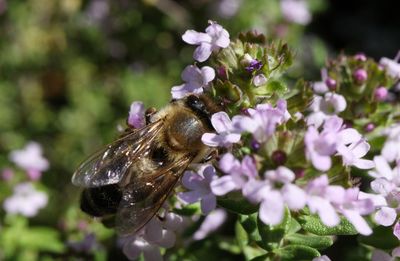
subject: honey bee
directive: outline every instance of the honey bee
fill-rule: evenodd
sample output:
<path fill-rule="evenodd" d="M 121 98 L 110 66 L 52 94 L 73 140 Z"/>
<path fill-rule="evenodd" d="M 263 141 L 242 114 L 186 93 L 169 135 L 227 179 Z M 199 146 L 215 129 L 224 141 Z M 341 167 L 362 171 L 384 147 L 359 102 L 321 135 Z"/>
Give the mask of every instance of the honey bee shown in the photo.
<path fill-rule="evenodd" d="M 89 215 L 106 220 L 111 220 L 118 233 L 123 235 L 137 232 L 155 215 L 175 186 L 184 171 L 192 163 L 197 163 L 208 160 L 214 151 L 202 143 L 201 138 L 205 132 L 214 132 L 210 119 L 212 114 L 219 111 L 219 107 L 213 103 L 208 96 L 191 94 L 179 100 L 173 100 L 164 108 L 148 116 L 144 127 L 137 129 L 129 128 L 126 133 L 116 140 L 91 156 L 79 166 L 72 178 L 72 183 L 77 186 L 84 187 L 81 197 L 81 209 Z"/>

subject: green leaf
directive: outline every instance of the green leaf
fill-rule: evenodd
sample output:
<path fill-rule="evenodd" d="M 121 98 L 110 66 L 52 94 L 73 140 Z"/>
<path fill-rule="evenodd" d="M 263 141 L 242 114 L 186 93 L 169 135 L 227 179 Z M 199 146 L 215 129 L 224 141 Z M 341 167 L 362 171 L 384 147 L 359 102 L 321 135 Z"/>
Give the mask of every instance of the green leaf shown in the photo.
<path fill-rule="evenodd" d="M 393 234 L 393 229 L 390 227 L 377 226 L 379 227 L 377 227 L 373 229 L 373 233 L 369 236 L 361 236 L 359 237 L 359 241 L 364 244 L 368 245 L 381 249 L 392 249 L 398 246 L 399 245 L 399 241 Z"/>
<path fill-rule="evenodd" d="M 300 216 L 298 220 L 303 229 L 308 232 L 318 235 L 322 236 L 333 235 L 354 235 L 358 234 L 358 232 L 350 222 L 346 219 L 342 217 L 339 225 L 333 227 L 329 227 L 323 224 L 319 217 L 314 215 L 310 216 L 307 216 L 303 215 L 305 216 Z"/>
<path fill-rule="evenodd" d="M 291 218 L 288 228 L 288 232 L 287 230 L 286 234 L 293 234 L 297 232 L 301 229 L 301 225 L 299 224 L 295 218 Z"/>
<path fill-rule="evenodd" d="M 279 96 L 280 96 L 284 95 L 287 91 L 287 86 L 283 83 L 279 81 L 275 80 L 274 81 L 270 81 L 267 85 L 266 89 L 269 94 L 276 94 Z"/>
<path fill-rule="evenodd" d="M 257 223 L 257 213 L 250 215 L 239 215 L 239 221 L 241 225 L 247 234 L 248 235 L 248 239 L 252 241 L 260 242 L 263 240 L 262 239 L 259 233 Z"/>
<path fill-rule="evenodd" d="M 324 249 L 332 245 L 333 243 L 332 237 L 328 236 L 305 235 L 301 234 L 293 234 L 285 237 L 285 240 L 289 242 L 290 244 L 299 245 L 303 245 L 311 247 L 317 249 Z"/>
<path fill-rule="evenodd" d="M 235 192 L 231 192 L 224 196 L 220 197 L 217 198 L 218 205 L 230 211 L 240 214 L 248 215 L 257 212 L 258 208 L 258 206 L 252 204 L 245 199 L 241 194 L 242 193 Z"/>
<path fill-rule="evenodd" d="M 57 231 L 53 229 L 45 227 L 34 227 L 25 231 L 24 235 L 20 237 L 20 246 L 24 248 L 33 249 L 44 251 L 47 251 L 59 253 L 64 252 L 65 246 L 63 243 L 59 241 L 59 235 Z"/>
<path fill-rule="evenodd" d="M 282 261 L 286 260 L 290 261 L 297 260 L 311 260 L 316 257 L 320 257 L 320 253 L 315 249 L 307 246 L 301 245 L 289 245 L 274 251 L 279 257 L 280 255 Z"/>
<path fill-rule="evenodd" d="M 261 246 L 265 249 L 269 251 L 274 249 L 278 247 L 280 244 L 285 235 L 285 232 L 289 230 L 290 222 L 291 219 L 290 212 L 286 207 L 282 222 L 279 225 L 273 226 L 268 225 L 264 224 L 258 217 L 257 224 L 259 233 L 262 239 Z"/>
<path fill-rule="evenodd" d="M 269 254 L 263 254 L 265 255 L 258 256 L 251 259 L 250 261 L 262 261 L 269 260 Z"/>

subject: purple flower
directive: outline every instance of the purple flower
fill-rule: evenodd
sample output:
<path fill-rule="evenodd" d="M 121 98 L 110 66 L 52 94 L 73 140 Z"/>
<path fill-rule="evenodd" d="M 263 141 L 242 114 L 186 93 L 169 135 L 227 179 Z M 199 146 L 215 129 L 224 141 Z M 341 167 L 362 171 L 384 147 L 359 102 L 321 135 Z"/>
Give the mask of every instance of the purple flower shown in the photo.
<path fill-rule="evenodd" d="M 361 83 L 365 81 L 366 79 L 367 81 L 368 76 L 367 71 L 364 69 L 360 68 L 355 71 L 354 70 L 353 77 L 354 78 L 356 82 Z"/>
<path fill-rule="evenodd" d="M 393 261 L 397 260 L 400 256 L 400 247 L 396 247 L 398 248 L 393 249 L 390 255 L 384 251 L 379 249 L 374 249 L 372 255 L 371 260 L 374 261 Z"/>
<path fill-rule="evenodd" d="M 182 181 L 183 186 L 192 191 L 179 193 L 177 197 L 185 203 L 191 204 L 201 200 L 201 209 L 203 214 L 207 214 L 214 210 L 216 206 L 216 197 L 212 192 L 210 187 L 210 183 L 217 178 L 215 170 L 211 165 L 203 165 L 197 173 L 192 171 L 186 171 L 183 176 Z"/>
<path fill-rule="evenodd" d="M 14 187 L 14 194 L 10 197 L 6 198 L 3 203 L 3 207 L 6 212 L 12 214 L 20 214 L 27 217 L 33 217 L 37 215 L 39 209 L 43 208 L 47 205 L 48 199 L 47 194 L 43 192 L 37 191 L 31 183 L 20 183 Z"/>
<path fill-rule="evenodd" d="M 281 223 L 284 213 L 285 205 L 287 205 L 289 209 L 296 211 L 303 208 L 306 202 L 306 193 L 299 187 L 291 183 L 295 180 L 295 174 L 289 169 L 283 166 L 279 166 L 276 170 L 270 170 L 265 172 L 265 180 L 257 182 L 263 187 L 253 186 L 258 191 L 252 195 L 251 201 L 255 201 L 261 200 L 259 215 L 260 218 L 265 224 L 274 225 Z"/>
<path fill-rule="evenodd" d="M 177 86 L 172 87 L 171 91 L 173 99 L 179 99 L 183 97 L 189 93 L 202 93 L 204 88 L 208 87 L 209 83 L 215 78 L 215 73 L 214 69 L 208 66 L 205 66 L 200 69 L 194 65 L 189 65 L 182 71 L 181 77 L 185 82 L 184 84 Z"/>
<path fill-rule="evenodd" d="M 308 128 L 304 138 L 306 147 L 306 153 L 307 159 L 311 160 L 312 163 L 315 168 L 321 171 L 326 171 L 330 169 L 331 165 L 331 156 L 337 152 L 337 153 L 343 157 L 343 161 L 345 165 L 355 166 L 362 169 L 374 168 L 373 161 L 361 159 L 369 150 L 369 145 L 360 135 L 357 130 L 350 128 L 344 129 L 343 120 L 335 115 L 326 120 L 321 134 L 313 125 Z"/>
<path fill-rule="evenodd" d="M 227 213 L 225 210 L 221 209 L 215 209 L 215 210 L 211 212 L 208 214 L 198 230 L 193 234 L 193 238 L 196 240 L 201 240 L 205 238 L 211 233 L 217 230 L 224 223 L 227 218 Z"/>
<path fill-rule="evenodd" d="M 391 77 L 396 78 L 400 78 L 400 66 L 399 62 L 400 56 L 400 52 L 399 52 L 394 60 L 385 57 L 381 58 L 379 64 L 384 67 L 387 72 Z"/>
<path fill-rule="evenodd" d="M 392 162 L 400 159 L 400 124 L 395 124 L 385 130 L 384 134 L 388 135 L 387 136 L 387 140 L 386 140 L 382 149 L 382 155 L 388 162 Z"/>
<path fill-rule="evenodd" d="M 338 186 L 330 186 L 326 175 L 322 175 L 308 183 L 306 190 L 308 195 L 307 200 L 307 204 L 312 214 L 313 213 L 317 213 L 320 217 L 323 223 L 328 226 L 335 226 L 339 224 L 340 220 L 338 215 L 336 212 L 343 214 L 352 224 L 358 232 L 364 235 L 368 235 L 372 233 L 371 229 L 362 217 L 362 215 L 370 214 L 374 209 L 374 205 L 371 199 L 361 199 L 359 196 L 359 192 L 358 188 L 351 188 L 346 190 L 342 187 Z"/>
<path fill-rule="evenodd" d="M 267 141 L 271 135 L 275 132 L 276 126 L 284 123 L 291 117 L 286 107 L 286 100 L 279 100 L 275 109 L 269 104 L 261 104 L 257 105 L 255 109 L 248 109 L 249 116 L 238 115 L 233 117 L 232 121 L 235 128 L 236 129 L 241 132 L 247 132 L 251 133 L 256 141 L 260 143 Z"/>
<path fill-rule="evenodd" d="M 384 101 L 388 95 L 388 91 L 386 87 L 382 86 L 381 86 L 377 88 L 376 88 L 374 92 L 374 97 L 376 101 Z"/>
<path fill-rule="evenodd" d="M 133 102 L 130 107 L 129 115 L 128 120 L 128 124 L 134 127 L 135 128 L 140 128 L 144 126 L 145 124 L 145 108 L 143 103 L 141 102 Z"/>
<path fill-rule="evenodd" d="M 245 65 L 245 70 L 250 73 L 254 72 L 252 71 L 257 71 L 261 69 L 263 65 L 263 63 L 262 62 L 257 60 L 257 59 L 252 58 L 248 53 L 246 53 L 241 61 L 241 63 L 244 67 Z"/>
<path fill-rule="evenodd" d="M 16 150 L 10 153 L 10 160 L 16 164 L 20 168 L 24 169 L 31 180 L 38 180 L 41 176 L 43 171 L 46 171 L 49 167 L 49 163 L 47 159 L 42 156 L 42 149 L 39 143 L 34 142 L 30 142 L 21 150 Z"/>
<path fill-rule="evenodd" d="M 219 162 L 219 167 L 223 172 L 227 174 L 211 182 L 211 189 L 214 194 L 218 196 L 224 195 L 232 191 L 242 189 L 244 195 L 248 195 L 248 188 L 251 181 L 255 179 L 258 175 L 257 169 L 254 160 L 249 156 L 245 156 L 241 162 L 235 158 L 231 153 L 225 153 Z"/>
<path fill-rule="evenodd" d="M 235 143 L 239 142 L 241 136 L 233 126 L 231 121 L 229 117 L 226 112 L 221 111 L 212 115 L 211 120 L 213 126 L 217 133 L 207 133 L 203 134 L 202 138 L 202 142 L 207 145 L 213 147 L 221 146 L 224 147 L 228 147 Z"/>
<path fill-rule="evenodd" d="M 326 68 L 322 68 L 324 69 L 321 69 L 321 77 L 322 81 L 316 82 L 313 83 L 313 91 L 318 94 L 323 94 L 329 91 L 330 88 L 333 87 L 333 83 L 334 83 L 334 87 L 336 87 L 336 81 L 328 77 L 328 73 Z M 327 84 L 329 83 L 330 85 Z M 331 87 L 329 86 L 332 85 Z"/>
<path fill-rule="evenodd" d="M 311 260 L 313 261 L 331 261 L 331 260 L 328 256 L 324 255 L 322 255 L 322 256 L 314 258 L 314 259 Z"/>
<path fill-rule="evenodd" d="M 183 34 L 182 38 L 186 43 L 194 45 L 198 45 L 193 55 L 194 59 L 200 62 L 202 62 L 208 59 L 212 52 L 216 52 L 221 48 L 225 48 L 229 46 L 230 41 L 229 37 L 229 33 L 220 25 L 214 22 L 210 22 L 210 25 L 206 29 L 206 33 L 202 33 L 192 30 L 188 30 Z"/>
<path fill-rule="evenodd" d="M 306 119 L 308 125 L 313 125 L 317 127 L 321 126 L 324 121 L 331 115 L 335 115 L 345 110 L 347 105 L 345 98 L 341 95 L 329 92 L 324 94 L 323 98 L 319 96 L 315 95 L 312 103 L 310 109 L 313 111 Z"/>
<path fill-rule="evenodd" d="M 290 22 L 296 23 L 302 25 L 306 25 L 311 22 L 312 17 L 310 12 L 308 8 L 307 2 L 303 0 L 281 0 L 280 3 L 282 14 L 285 19 Z"/>
<path fill-rule="evenodd" d="M 355 59 L 359 61 L 363 62 L 367 61 L 367 58 L 364 53 L 358 53 L 354 56 L 354 60 Z"/>
<path fill-rule="evenodd" d="M 131 260 L 135 260 L 143 253 L 145 260 L 158 260 L 162 261 L 163 259 L 160 251 L 160 247 L 165 248 L 170 248 L 174 246 L 176 239 L 175 230 L 171 229 L 171 219 L 172 218 L 168 219 L 168 213 L 163 213 L 165 214 L 164 221 L 161 221 L 158 216 L 153 217 L 146 226 L 135 235 L 123 238 L 121 238 L 123 245 L 123 251 L 126 256 Z M 173 219 L 172 223 L 176 223 L 177 219 Z M 177 227 L 177 223 L 172 226 Z"/>
<path fill-rule="evenodd" d="M 94 233 L 88 233 L 90 234 L 86 234 L 83 240 L 77 241 L 73 241 L 67 242 L 67 245 L 71 248 L 76 252 L 82 252 L 89 253 L 100 245 L 97 243 L 96 236 Z"/>

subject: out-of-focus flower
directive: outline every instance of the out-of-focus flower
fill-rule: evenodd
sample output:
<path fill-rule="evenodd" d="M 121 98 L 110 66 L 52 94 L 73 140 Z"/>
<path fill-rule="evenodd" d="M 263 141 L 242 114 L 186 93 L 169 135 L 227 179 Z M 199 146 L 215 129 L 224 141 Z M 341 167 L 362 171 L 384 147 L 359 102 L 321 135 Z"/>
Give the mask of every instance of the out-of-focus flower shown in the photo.
<path fill-rule="evenodd" d="M 385 57 L 381 58 L 379 64 L 384 67 L 387 72 L 391 77 L 396 78 L 400 78 L 400 66 L 399 62 L 400 56 L 400 51 L 399 51 L 395 59 L 392 59 L 394 60 Z"/>
<path fill-rule="evenodd" d="M 173 98 L 178 99 L 183 97 L 189 93 L 202 93 L 204 88 L 208 87 L 208 85 L 215 77 L 215 73 L 214 69 L 208 66 L 201 67 L 201 69 L 194 65 L 189 65 L 182 71 L 181 77 L 185 82 L 184 84 L 177 86 L 172 87 L 171 92 Z"/>
<path fill-rule="evenodd" d="M 328 256 L 324 255 L 322 255 L 322 256 L 314 258 L 314 259 L 311 260 L 313 261 L 331 261 L 331 260 Z"/>
<path fill-rule="evenodd" d="M 234 126 L 238 131 L 243 132 L 247 132 L 252 133 L 255 140 L 260 143 L 267 141 L 270 136 L 275 132 L 276 126 L 281 124 L 287 121 L 291 117 L 287 109 L 286 100 L 279 100 L 275 109 L 269 104 L 261 104 L 257 105 L 255 109 L 248 109 L 249 116 L 238 115 L 233 117 L 232 121 Z"/>
<path fill-rule="evenodd" d="M 16 150 L 10 153 L 10 160 L 16 164 L 20 168 L 24 169 L 31 180 L 38 180 L 41 176 L 43 171 L 46 171 L 49 167 L 49 163 L 47 159 L 42 156 L 42 149 L 39 143 L 34 142 L 30 142 L 21 150 Z"/>
<path fill-rule="evenodd" d="M 166 248 L 170 248 L 174 246 L 176 240 L 176 236 L 173 229 L 167 227 L 167 223 L 171 221 L 167 221 L 162 222 L 156 215 L 148 223 L 144 228 L 132 237 L 122 238 L 123 244 L 123 251 L 126 256 L 131 260 L 136 260 L 142 252 L 146 261 L 153 261 L 163 260 L 160 250 L 160 247 Z"/>
<path fill-rule="evenodd" d="M 395 221 L 397 217 L 397 209 L 400 205 L 400 196 L 398 193 L 398 188 L 400 185 L 400 170 L 399 166 L 392 169 L 387 161 L 384 157 L 380 156 L 374 156 L 375 170 L 369 171 L 369 175 L 377 179 L 371 182 L 371 187 L 374 192 L 381 196 L 385 198 L 386 202 L 383 204 L 376 206 L 378 209 L 374 217 L 375 222 L 381 225 L 386 226 L 391 226 Z"/>
<path fill-rule="evenodd" d="M 191 190 L 187 192 L 182 192 L 178 194 L 178 198 L 184 202 L 190 204 L 199 201 L 201 202 L 201 209 L 204 214 L 207 214 L 214 210 L 216 206 L 216 197 L 212 192 L 210 187 L 210 183 L 217 178 L 215 170 L 211 165 L 203 165 L 197 173 L 192 171 L 186 171 L 183 176 L 182 181 L 183 186 Z"/>
<path fill-rule="evenodd" d="M 90 234 L 86 234 L 83 240 L 79 241 L 71 241 L 67 243 L 68 246 L 76 252 L 81 252 L 88 253 L 92 251 L 98 247 L 99 245 L 96 239 L 96 235 L 93 233 L 88 233 Z"/>
<path fill-rule="evenodd" d="M 322 81 L 316 82 L 313 83 L 313 91 L 318 94 L 323 94 L 329 91 L 330 90 L 335 90 L 337 85 L 336 80 L 333 79 L 328 76 L 328 73 L 326 68 L 322 68 L 324 69 L 321 69 L 321 77 Z"/>
<path fill-rule="evenodd" d="M 388 162 L 392 162 L 398 160 L 400 160 L 400 124 L 395 124 L 390 127 L 383 132 L 387 136 L 387 140 L 386 140 L 382 149 L 382 155 Z"/>
<path fill-rule="evenodd" d="M 250 181 L 255 179 L 258 175 L 258 174 L 254 160 L 249 156 L 245 156 L 241 162 L 235 158 L 232 154 L 226 152 L 219 162 L 219 166 L 222 171 L 227 174 L 211 182 L 211 189 L 214 194 L 219 196 L 224 195 L 232 191 L 242 189 L 245 196 L 247 196 L 247 192 Z"/>
<path fill-rule="evenodd" d="M 358 53 L 354 56 L 354 60 L 355 59 L 359 61 L 363 62 L 367 61 L 367 58 L 365 54 L 363 53 Z"/>
<path fill-rule="evenodd" d="M 376 88 L 374 92 L 374 97 L 376 101 L 384 101 L 388 95 L 388 91 L 386 87 L 382 86 L 381 86 L 377 88 Z"/>
<path fill-rule="evenodd" d="M 46 206 L 48 201 L 48 197 L 46 193 L 39 191 L 37 191 L 31 183 L 21 183 L 14 187 L 14 194 L 10 197 L 6 198 L 3 204 L 3 207 L 7 213 L 14 214 L 20 214 L 27 217 L 32 217 L 36 215 L 40 209 Z"/>
<path fill-rule="evenodd" d="M 202 142 L 207 145 L 213 147 L 221 146 L 228 147 L 235 143 L 239 142 L 241 136 L 234 127 L 227 113 L 222 111 L 223 112 L 218 112 L 212 115 L 211 120 L 212 125 L 217 133 L 207 133 L 203 134 L 202 138 Z"/>
<path fill-rule="evenodd" d="M 368 74 L 366 70 L 361 68 L 354 71 L 353 76 L 353 77 L 357 83 L 362 83 L 366 81 L 368 77 Z"/>
<path fill-rule="evenodd" d="M 0 0 L 0 15 L 2 15 L 7 9 L 7 4 L 6 0 Z"/>
<path fill-rule="evenodd" d="M 6 168 L 2 170 L 1 173 L 1 179 L 5 181 L 9 181 L 10 180 L 14 177 L 14 173 L 12 169 L 8 168 Z"/>
<path fill-rule="evenodd" d="M 134 127 L 135 128 L 140 128 L 144 126 L 145 124 L 145 108 L 143 103 L 141 102 L 136 102 L 138 101 L 131 103 L 128 120 L 128 124 Z"/>
<path fill-rule="evenodd" d="M 374 249 L 372 255 L 371 260 L 374 261 L 393 261 L 397 260 L 400 256 L 400 247 L 396 247 L 398 248 L 393 249 L 390 255 L 384 251 L 379 249 Z"/>
<path fill-rule="evenodd" d="M 306 25 L 311 22 L 312 17 L 310 12 L 308 8 L 307 2 L 303 0 L 281 0 L 280 3 L 282 14 L 285 19 L 290 22 L 296 23 L 302 25 Z"/>
<path fill-rule="evenodd" d="M 188 30 L 183 34 L 182 38 L 186 43 L 194 45 L 200 45 L 196 49 L 193 55 L 194 59 L 200 62 L 207 60 L 210 56 L 212 52 L 216 52 L 221 48 L 225 48 L 229 46 L 230 41 L 229 37 L 229 33 L 220 25 L 214 22 L 210 22 L 210 25 L 206 29 L 206 33 L 202 33 L 192 30 Z"/>
<path fill-rule="evenodd" d="M 218 1 L 217 11 L 218 15 L 224 18 L 230 18 L 234 16 L 237 12 L 242 3 L 242 0 L 222 0 Z"/>
<path fill-rule="evenodd" d="M 225 221 L 227 217 L 227 213 L 225 210 L 221 209 L 215 209 L 215 210 L 208 214 L 198 230 L 193 234 L 193 238 L 196 240 L 201 240 L 205 238 L 210 234 L 218 229 Z"/>
<path fill-rule="evenodd" d="M 369 150 L 370 146 L 364 139 L 360 139 L 357 134 L 353 132 L 354 135 L 343 136 L 347 139 L 342 141 L 342 143 L 337 147 L 338 155 L 341 155 L 343 160 L 344 165 L 350 166 L 354 166 L 360 169 L 370 169 L 375 166 L 374 162 L 370 160 L 360 159 L 365 156 Z M 347 135 L 352 132 L 347 131 Z"/>

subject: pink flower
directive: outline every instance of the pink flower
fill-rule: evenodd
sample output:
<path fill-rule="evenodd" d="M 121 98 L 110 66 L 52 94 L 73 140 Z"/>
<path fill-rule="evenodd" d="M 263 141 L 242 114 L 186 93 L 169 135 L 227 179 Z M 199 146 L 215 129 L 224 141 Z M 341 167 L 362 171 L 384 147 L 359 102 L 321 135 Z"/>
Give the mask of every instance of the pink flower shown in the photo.
<path fill-rule="evenodd" d="M 128 120 L 128 124 L 134 127 L 135 128 L 140 128 L 144 126 L 145 124 L 145 108 L 143 103 L 141 102 L 133 102 L 130 107 L 129 115 Z"/>
<path fill-rule="evenodd" d="M 280 2 L 282 14 L 285 19 L 290 22 L 296 23 L 302 25 L 307 25 L 311 20 L 312 19 L 311 14 L 308 8 L 307 2 L 303 0 L 281 0 Z"/>
<path fill-rule="evenodd" d="M 257 105 L 255 109 L 248 109 L 249 116 L 238 115 L 233 117 L 232 121 L 234 126 L 237 131 L 242 132 L 247 132 L 252 133 L 254 139 L 261 143 L 267 141 L 272 134 L 274 133 L 277 126 L 284 123 L 291 117 L 287 109 L 285 100 L 279 100 L 275 109 L 269 104 L 261 104 Z"/>
<path fill-rule="evenodd" d="M 216 206 L 216 197 L 212 192 L 210 187 L 210 183 L 217 178 L 215 170 L 211 165 L 203 165 L 197 173 L 192 171 L 186 171 L 183 176 L 182 181 L 183 186 L 191 190 L 187 192 L 182 192 L 178 194 L 178 198 L 187 204 L 191 204 L 201 200 L 201 209 L 203 214 L 207 214 L 214 210 Z"/>
<path fill-rule="evenodd" d="M 303 208 L 306 203 L 306 193 L 299 187 L 292 183 L 295 179 L 295 174 L 289 169 L 283 166 L 279 166 L 276 170 L 270 170 L 265 172 L 265 180 L 258 183 L 260 184 L 264 183 L 264 186 L 260 188 L 254 187 L 258 190 L 253 200 L 259 198 L 261 201 L 259 213 L 259 217 L 265 224 L 274 225 L 281 224 L 284 213 L 285 205 L 290 209 L 296 211 Z"/>
<path fill-rule="evenodd" d="M 21 150 L 16 150 L 10 153 L 10 160 L 15 163 L 19 167 L 24 169 L 31 180 L 38 180 L 41 176 L 43 171 L 46 171 L 49 167 L 49 163 L 47 159 L 43 157 L 42 153 L 42 149 L 39 143 L 34 142 L 30 142 Z"/>
<path fill-rule="evenodd" d="M 192 30 L 188 30 L 183 34 L 182 38 L 186 43 L 194 45 L 198 45 L 193 55 L 194 59 L 200 62 L 203 62 L 208 59 L 212 52 L 216 52 L 221 48 L 225 48 L 229 46 L 230 41 L 229 37 L 229 33 L 220 25 L 214 22 L 210 22 L 210 25 L 206 29 L 206 33 L 202 33 Z"/>
<path fill-rule="evenodd" d="M 14 187 L 14 193 L 11 197 L 7 197 L 3 203 L 3 207 L 6 212 L 12 214 L 20 214 L 27 217 L 32 217 L 36 216 L 40 209 L 44 208 L 47 204 L 48 200 L 48 197 L 46 193 L 39 191 L 37 191 L 31 183 L 21 183 Z"/>
<path fill-rule="evenodd" d="M 400 256 L 400 247 L 396 247 L 398 248 L 393 249 L 390 255 L 384 251 L 379 249 L 374 249 L 371 259 L 373 261 L 393 261 L 397 260 Z"/>
<path fill-rule="evenodd" d="M 219 162 L 219 166 L 222 171 L 227 174 L 211 182 L 211 189 L 214 194 L 218 196 L 224 195 L 232 191 L 237 190 L 243 190 L 243 194 L 247 196 L 248 187 L 246 186 L 251 186 L 250 181 L 255 179 L 258 174 L 255 164 L 254 160 L 249 156 L 245 156 L 241 163 L 239 160 L 237 160 L 231 153 L 226 153 Z"/>
<path fill-rule="evenodd" d="M 367 223 L 361 216 L 369 214 L 374 211 L 374 205 L 372 199 L 363 199 L 359 197 L 359 192 L 358 188 L 351 188 L 346 190 L 342 187 L 339 186 L 329 185 L 328 179 L 326 175 L 322 175 L 308 183 L 306 190 L 308 195 L 307 200 L 307 204 L 312 214 L 313 213 L 317 213 L 320 217 L 322 222 L 328 226 L 335 226 L 339 224 L 340 220 L 337 212 L 343 214 L 357 230 L 360 233 L 367 236 L 373 232 Z"/>
<path fill-rule="evenodd" d="M 205 238 L 210 234 L 220 228 L 227 218 L 227 213 L 225 210 L 221 209 L 215 209 L 207 215 L 200 227 L 193 235 L 194 240 L 201 240 Z"/>
<path fill-rule="evenodd" d="M 217 133 L 207 133 L 203 134 L 202 138 L 202 142 L 207 145 L 212 147 L 216 147 L 220 146 L 224 147 L 228 147 L 235 143 L 239 142 L 241 135 L 237 133 L 237 130 L 233 126 L 231 120 L 226 112 L 221 111 L 216 113 L 212 115 L 211 120 L 212 125 Z"/>
<path fill-rule="evenodd" d="M 400 78 L 400 66 L 399 62 L 400 56 L 400 52 L 399 52 L 394 60 L 385 57 L 381 58 L 379 64 L 384 67 L 387 72 L 391 77 L 396 78 Z"/>
<path fill-rule="evenodd" d="M 209 83 L 215 78 L 215 73 L 214 69 L 208 66 L 205 66 L 200 69 L 194 65 L 189 65 L 182 71 L 181 77 L 185 82 L 184 84 L 177 86 L 172 87 L 171 91 L 173 99 L 179 99 L 183 97 L 189 93 L 202 93 L 204 88 L 208 87 Z"/>

